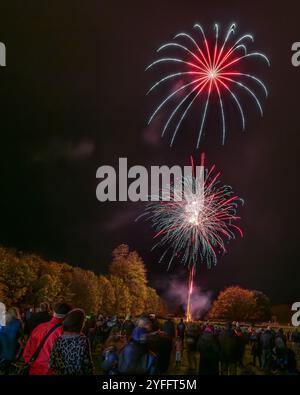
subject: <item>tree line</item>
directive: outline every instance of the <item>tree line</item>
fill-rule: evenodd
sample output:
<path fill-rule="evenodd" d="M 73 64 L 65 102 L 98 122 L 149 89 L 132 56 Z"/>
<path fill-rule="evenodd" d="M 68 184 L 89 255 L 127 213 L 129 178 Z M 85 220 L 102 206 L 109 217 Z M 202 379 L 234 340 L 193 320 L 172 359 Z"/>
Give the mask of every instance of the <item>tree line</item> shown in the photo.
<path fill-rule="evenodd" d="M 128 245 L 120 244 L 112 253 L 112 260 L 109 266 L 107 275 L 98 275 L 91 271 L 69 265 L 46 260 L 34 254 L 28 254 L 5 248 L 0 246 L 0 301 L 9 306 L 17 306 L 25 309 L 33 306 L 37 306 L 42 302 L 47 302 L 51 304 L 64 301 L 83 309 L 90 314 L 118 315 L 123 316 L 127 315 L 138 316 L 144 313 L 154 313 L 162 316 L 166 311 L 166 305 L 153 288 L 149 287 L 147 280 L 146 269 L 142 259 L 136 251 L 130 251 Z M 271 314 L 271 304 L 269 298 L 260 291 L 249 290 L 238 287 L 229 287 L 221 291 L 206 315 L 206 319 L 213 320 L 219 319 L 249 321 L 253 322 L 270 320 Z"/>
<path fill-rule="evenodd" d="M 0 247 L 0 300 L 8 306 L 17 306 L 23 308 L 35 306 L 42 302 L 54 303 L 63 301 L 70 303 L 74 306 L 85 309 L 86 313 L 93 314 L 117 315 L 124 316 L 128 314 L 136 316 L 146 313 L 155 313 L 159 315 L 164 313 L 165 307 L 164 303 L 154 289 L 148 286 L 146 269 L 142 259 L 136 251 L 130 251 L 128 245 L 122 244 L 115 249 L 112 254 L 112 260 L 109 266 L 107 275 L 98 275 L 92 271 L 72 266 L 68 264 L 48 261 L 34 254 L 28 254 Z"/>

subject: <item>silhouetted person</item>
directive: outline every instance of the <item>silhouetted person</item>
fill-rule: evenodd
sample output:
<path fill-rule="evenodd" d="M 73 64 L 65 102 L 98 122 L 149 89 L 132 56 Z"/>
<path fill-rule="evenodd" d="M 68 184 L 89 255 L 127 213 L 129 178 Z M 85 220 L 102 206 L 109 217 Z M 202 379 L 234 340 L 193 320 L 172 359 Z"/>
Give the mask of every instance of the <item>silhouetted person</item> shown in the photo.
<path fill-rule="evenodd" d="M 176 333 L 175 332 L 175 325 L 173 320 L 169 317 L 168 318 L 164 323 L 162 329 L 163 332 L 172 339 L 174 338 Z"/>
<path fill-rule="evenodd" d="M 224 330 L 220 332 L 218 339 L 219 341 L 220 347 L 221 375 L 226 375 L 230 374 L 235 375 L 237 374 L 237 364 L 239 360 L 240 356 L 239 341 L 230 323 L 227 323 Z"/>
<path fill-rule="evenodd" d="M 202 333 L 199 337 L 197 348 L 200 353 L 199 371 L 199 375 L 219 375 L 219 366 L 220 350 L 218 340 L 214 333 L 213 327 L 207 325 Z"/>
<path fill-rule="evenodd" d="M 27 330 L 28 334 L 32 334 L 30 333 L 39 325 L 46 322 L 49 322 L 51 318 L 50 309 L 48 303 L 41 303 L 40 306 L 35 313 L 32 313 L 30 318 L 27 321 Z"/>
<path fill-rule="evenodd" d="M 273 358 L 272 354 L 273 354 L 274 341 L 274 337 L 272 332 L 270 328 L 268 327 L 262 334 L 260 340 L 262 348 L 262 365 L 263 369 L 267 370 L 267 371 L 271 369 Z"/>
<path fill-rule="evenodd" d="M 183 342 L 184 340 L 184 338 L 186 326 L 184 323 L 183 319 L 181 317 L 180 321 L 177 326 L 177 336 L 179 336 L 182 340 Z"/>

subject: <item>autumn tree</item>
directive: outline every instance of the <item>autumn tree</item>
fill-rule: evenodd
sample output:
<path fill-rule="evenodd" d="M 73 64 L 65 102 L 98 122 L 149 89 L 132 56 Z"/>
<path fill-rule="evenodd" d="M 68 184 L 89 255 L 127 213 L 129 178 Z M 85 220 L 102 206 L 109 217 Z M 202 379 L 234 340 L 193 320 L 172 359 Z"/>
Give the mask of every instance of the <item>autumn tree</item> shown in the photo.
<path fill-rule="evenodd" d="M 24 256 L 21 254 L 18 255 L 12 251 L 4 248 L 0 248 L 0 282 L 2 285 L 2 291 L 4 295 L 4 302 L 9 305 L 22 303 L 27 294 L 32 292 L 34 282 L 36 281 L 38 274 L 38 264 L 34 256 Z"/>
<path fill-rule="evenodd" d="M 111 275 L 109 278 L 111 284 L 115 294 L 115 301 L 113 309 L 115 315 L 116 314 L 125 317 L 131 310 L 131 303 L 132 303 L 129 290 L 127 286 L 124 281 L 120 277 Z"/>
<path fill-rule="evenodd" d="M 145 301 L 145 305 L 144 312 L 147 313 L 153 313 L 158 314 L 158 313 L 160 306 L 160 298 L 155 289 L 151 288 L 152 287 L 147 287 L 147 296 Z"/>
<path fill-rule="evenodd" d="M 219 293 L 217 300 L 213 304 L 208 314 L 208 319 L 219 319 L 245 321 L 249 320 L 252 313 L 254 309 L 255 303 L 252 291 L 238 287 L 230 287 Z"/>
<path fill-rule="evenodd" d="M 259 322 L 268 321 L 271 319 L 271 304 L 270 300 L 265 294 L 260 291 L 255 290 L 254 289 L 253 294 L 255 301 L 255 308 L 252 314 L 252 319 L 254 322 L 257 321 Z"/>
<path fill-rule="evenodd" d="M 4 288 L 5 290 L 4 284 L 0 282 L 0 303 L 4 301 L 5 299 L 5 295 Z"/>
<path fill-rule="evenodd" d="M 158 306 L 157 315 L 164 316 L 166 315 L 167 311 L 168 311 L 166 302 L 160 297 L 159 300 Z"/>
<path fill-rule="evenodd" d="M 70 266 L 65 264 L 61 264 L 54 262 L 50 262 L 42 261 L 39 266 L 38 276 L 37 280 L 33 283 L 33 291 L 31 295 L 26 298 L 27 303 L 36 305 L 42 302 L 47 302 L 51 304 L 55 301 L 56 302 L 66 302 L 70 303 L 74 295 L 71 291 L 70 287 L 71 279 L 70 277 L 66 276 L 66 272 L 70 275 L 73 268 Z"/>
<path fill-rule="evenodd" d="M 144 310 L 146 298 L 147 298 L 147 282 L 145 266 L 142 259 L 136 251 L 129 251 L 129 246 L 122 244 L 113 251 L 113 260 L 109 267 L 110 274 L 123 280 L 130 292 L 131 306 L 131 314 L 135 316 L 141 315 Z"/>
<path fill-rule="evenodd" d="M 109 268 L 109 276 L 97 275 L 90 271 L 86 270 L 63 263 L 49 262 L 34 254 L 24 254 L 0 247 L 0 300 L 9 306 L 14 305 L 27 308 L 45 302 L 52 304 L 58 302 L 66 302 L 71 304 L 75 307 L 83 308 L 87 313 L 113 315 L 118 314 L 124 317 L 128 312 L 136 316 L 141 314 L 145 311 L 157 313 L 165 308 L 163 302 L 154 289 L 147 287 L 146 271 L 143 261 L 135 251 L 130 252 L 127 245 L 121 245 L 113 251 L 113 260 Z"/>
<path fill-rule="evenodd" d="M 257 291 L 245 289 L 236 286 L 227 288 L 221 292 L 213 304 L 208 314 L 208 319 L 222 319 L 232 321 L 232 320 L 243 321 L 257 321 L 262 319 L 267 313 L 267 297 L 263 294 Z"/>
<path fill-rule="evenodd" d="M 108 315 L 113 315 L 114 313 L 114 307 L 116 303 L 116 300 L 115 291 L 111 282 L 106 276 L 100 275 L 98 278 L 98 284 L 99 290 L 98 288 L 99 296 L 99 306 L 98 310 L 103 314 Z"/>
<path fill-rule="evenodd" d="M 96 314 L 98 312 L 99 300 L 99 293 L 98 280 L 97 276 L 93 272 L 81 269 L 76 267 L 77 268 L 73 268 L 72 275 L 72 281 L 70 285 L 71 292 L 73 293 L 72 304 L 78 308 L 82 308 L 88 313 L 92 313 Z"/>
<path fill-rule="evenodd" d="M 73 268 L 72 266 L 65 263 L 59 264 L 61 263 L 56 263 L 60 268 L 60 279 L 62 286 L 61 290 L 57 296 L 57 300 L 58 302 L 62 302 L 71 303 L 74 297 L 74 294 L 71 288 L 71 286 L 73 279 Z"/>

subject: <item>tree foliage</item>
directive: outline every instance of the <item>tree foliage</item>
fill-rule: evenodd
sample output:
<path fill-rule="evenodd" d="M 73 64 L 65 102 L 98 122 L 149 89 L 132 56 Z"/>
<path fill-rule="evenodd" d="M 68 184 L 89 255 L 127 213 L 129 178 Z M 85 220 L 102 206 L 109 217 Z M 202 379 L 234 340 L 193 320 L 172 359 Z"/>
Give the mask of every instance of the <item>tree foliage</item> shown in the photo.
<path fill-rule="evenodd" d="M 270 317 L 270 301 L 262 292 L 250 290 L 235 286 L 236 287 L 229 287 L 222 291 L 214 302 L 208 314 L 208 319 L 222 319 L 231 321 L 235 320 L 240 321 L 251 321 L 251 322 L 268 320 Z"/>
<path fill-rule="evenodd" d="M 164 315 L 166 312 L 166 306 L 164 302 L 157 293 L 156 290 L 150 287 L 147 287 L 147 297 L 145 303 L 145 310 L 144 308 L 145 313 L 150 313 L 155 312 L 159 315 Z"/>
<path fill-rule="evenodd" d="M 0 300 L 8 306 L 17 306 L 27 308 L 42 302 L 47 302 L 51 304 L 64 301 L 70 303 L 75 307 L 83 308 L 88 313 L 96 314 L 100 312 L 106 315 L 119 315 L 124 316 L 129 313 L 136 316 L 146 311 L 158 314 L 163 312 L 163 302 L 154 289 L 147 287 L 146 269 L 142 259 L 136 251 L 130 251 L 128 246 L 123 244 L 116 248 L 113 252 L 113 258 L 109 268 L 109 275 L 96 275 L 94 272 L 71 266 L 65 263 L 49 262 L 34 254 L 26 254 L 5 248 L 0 247 Z"/>
<path fill-rule="evenodd" d="M 100 275 L 98 279 L 99 299 L 99 303 L 98 310 L 105 315 L 112 315 L 116 313 L 114 310 L 116 302 L 116 300 L 115 291 L 111 282 L 106 276 Z"/>
<path fill-rule="evenodd" d="M 0 282 L 2 285 L 4 296 L 4 302 L 7 304 L 17 304 L 23 300 L 33 289 L 34 284 L 38 277 L 38 263 L 34 256 L 29 255 L 24 259 L 18 254 L 11 250 L 0 248 Z"/>
<path fill-rule="evenodd" d="M 113 307 L 113 311 L 123 316 L 126 316 L 131 310 L 131 306 L 132 300 L 129 289 L 121 277 L 111 275 L 109 278 L 111 284 L 115 294 L 114 304 Z"/>
<path fill-rule="evenodd" d="M 145 304 L 147 297 L 147 286 L 146 269 L 142 259 L 136 251 L 129 251 L 129 246 L 122 244 L 113 251 L 113 260 L 109 267 L 110 274 L 123 280 L 123 281 L 130 291 L 131 304 L 130 313 L 136 316 L 142 314 L 145 308 Z"/>

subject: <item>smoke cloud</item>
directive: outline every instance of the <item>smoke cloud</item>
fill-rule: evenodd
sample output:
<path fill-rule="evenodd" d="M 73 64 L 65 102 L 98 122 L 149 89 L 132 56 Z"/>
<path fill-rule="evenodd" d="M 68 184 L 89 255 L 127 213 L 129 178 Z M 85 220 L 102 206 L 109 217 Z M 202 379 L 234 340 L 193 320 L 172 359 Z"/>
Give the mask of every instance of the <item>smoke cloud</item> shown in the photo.
<path fill-rule="evenodd" d="M 186 312 L 187 305 L 187 301 L 188 289 L 187 281 L 181 280 L 176 277 L 171 277 L 170 281 L 168 281 L 167 290 L 165 283 L 161 293 L 161 294 L 164 299 L 168 303 L 170 310 L 175 314 L 182 314 Z M 203 318 L 209 309 L 212 303 L 212 292 L 205 291 L 195 284 L 194 285 L 193 292 L 191 298 L 191 310 L 193 319 L 198 319 Z"/>

